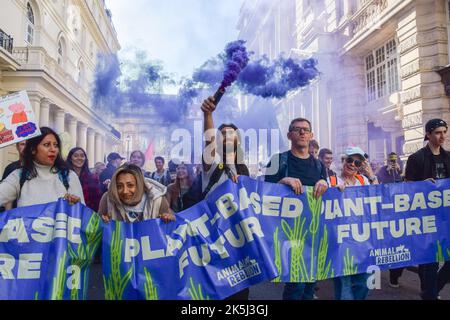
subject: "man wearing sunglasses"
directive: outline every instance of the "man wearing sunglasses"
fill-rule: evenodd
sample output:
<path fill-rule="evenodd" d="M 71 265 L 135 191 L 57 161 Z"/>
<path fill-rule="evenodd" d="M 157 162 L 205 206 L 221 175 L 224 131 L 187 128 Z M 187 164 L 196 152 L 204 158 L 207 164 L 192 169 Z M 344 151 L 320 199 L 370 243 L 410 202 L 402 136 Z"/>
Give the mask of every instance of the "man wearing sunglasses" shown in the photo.
<path fill-rule="evenodd" d="M 335 176 L 330 176 L 328 181 L 331 187 L 337 187 L 342 191 L 347 187 L 368 185 L 373 184 L 379 184 L 369 164 L 362 149 L 358 147 L 349 147 L 346 151 L 343 159 L 343 166 L 341 175 L 337 177 Z M 367 297 L 369 290 L 367 284 L 367 280 L 370 275 L 366 273 L 363 273 L 354 275 L 337 277 L 333 279 L 335 288 L 335 300 L 363 300 Z"/>
<path fill-rule="evenodd" d="M 405 181 L 421 181 L 426 180 L 434 182 L 438 179 L 450 178 L 450 158 L 449 154 L 443 147 L 446 137 L 448 125 L 443 119 L 432 119 L 426 123 L 425 128 L 426 134 L 424 140 L 429 142 L 426 146 L 410 156 L 407 161 L 405 173 Z M 450 261 L 447 261 L 439 271 L 439 263 L 434 263 L 419 265 L 419 274 L 421 285 L 421 298 L 425 300 L 436 300 L 440 291 L 450 279 Z"/>
<path fill-rule="evenodd" d="M 321 197 L 328 187 L 326 180 L 326 172 L 325 167 L 320 161 L 309 154 L 309 143 L 313 139 L 313 135 L 310 121 L 303 118 L 297 118 L 291 122 L 287 136 L 291 143 L 291 150 L 280 154 L 274 155 L 266 168 L 265 177 L 265 182 L 280 183 L 290 186 L 297 195 L 304 192 L 304 186 L 309 186 L 314 187 L 313 195 L 317 198 Z M 315 283 L 286 283 L 283 294 L 283 300 L 309 300 L 314 298 L 314 293 Z"/>

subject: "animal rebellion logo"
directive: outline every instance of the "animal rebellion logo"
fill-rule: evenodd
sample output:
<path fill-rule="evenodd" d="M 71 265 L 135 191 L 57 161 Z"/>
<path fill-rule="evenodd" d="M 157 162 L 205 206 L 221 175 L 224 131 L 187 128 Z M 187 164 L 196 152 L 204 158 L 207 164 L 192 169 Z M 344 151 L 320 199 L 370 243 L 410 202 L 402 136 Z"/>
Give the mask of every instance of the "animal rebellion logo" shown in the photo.
<path fill-rule="evenodd" d="M 406 245 L 399 245 L 401 246 L 387 248 L 375 249 L 370 250 L 370 257 L 375 257 L 376 261 L 376 265 L 380 265 L 397 263 L 401 262 L 410 261 L 411 259 L 411 253 L 409 249 L 404 246 Z"/>
<path fill-rule="evenodd" d="M 250 257 L 246 257 L 246 258 L 231 266 L 223 269 L 217 272 L 217 278 L 220 282 L 220 280 L 226 279 L 231 287 L 233 287 L 246 280 L 261 274 L 261 270 L 258 263 L 254 259 L 250 259 Z"/>

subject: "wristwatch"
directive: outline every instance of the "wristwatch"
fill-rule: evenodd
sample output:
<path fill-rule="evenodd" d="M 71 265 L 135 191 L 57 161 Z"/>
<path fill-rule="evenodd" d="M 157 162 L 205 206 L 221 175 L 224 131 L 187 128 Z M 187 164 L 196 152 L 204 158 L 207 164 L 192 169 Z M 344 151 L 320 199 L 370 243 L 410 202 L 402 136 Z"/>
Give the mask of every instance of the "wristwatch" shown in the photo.
<path fill-rule="evenodd" d="M 368 179 L 371 184 L 377 180 L 377 176 L 375 176 L 371 178 L 369 177 Z"/>

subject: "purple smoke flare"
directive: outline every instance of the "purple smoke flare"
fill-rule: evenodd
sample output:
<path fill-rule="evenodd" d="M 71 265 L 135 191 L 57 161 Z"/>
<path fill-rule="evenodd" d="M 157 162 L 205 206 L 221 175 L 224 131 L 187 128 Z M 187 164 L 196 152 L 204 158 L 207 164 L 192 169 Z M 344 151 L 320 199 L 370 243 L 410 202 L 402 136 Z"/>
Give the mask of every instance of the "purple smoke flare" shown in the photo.
<path fill-rule="evenodd" d="M 227 44 L 225 49 L 226 57 L 225 69 L 224 74 L 223 80 L 221 84 L 220 89 L 224 89 L 232 84 L 238 77 L 241 71 L 248 65 L 249 59 L 247 51 L 244 45 L 245 41 L 243 40 L 238 40 Z"/>
<path fill-rule="evenodd" d="M 317 62 L 314 58 L 303 60 L 291 58 L 285 58 L 281 56 L 275 60 L 270 60 L 265 56 L 256 60 L 251 59 L 243 70 L 239 70 L 239 75 L 236 82 L 237 86 L 242 92 L 251 94 L 265 98 L 284 98 L 288 92 L 306 86 L 320 74 L 316 68 Z M 225 80 L 229 80 L 234 81 L 232 75 L 235 75 L 238 68 L 238 60 L 231 62 L 227 60 L 228 56 L 219 56 L 209 60 L 194 72 L 193 81 L 214 87 L 218 85 L 221 73 L 226 74 Z M 216 93 L 216 96 L 223 94 L 222 85 Z M 225 68 L 228 64 L 228 69 Z"/>
<path fill-rule="evenodd" d="M 243 92 L 252 94 L 266 98 L 284 98 L 288 92 L 305 86 L 309 84 L 311 80 L 315 79 L 320 74 L 316 68 L 317 62 L 315 59 L 300 60 L 292 58 L 288 58 L 280 57 L 274 61 L 270 61 L 266 56 L 255 61 L 251 61 L 245 69 L 241 73 L 236 83 Z"/>
<path fill-rule="evenodd" d="M 103 104 L 118 103 L 121 99 L 121 94 L 118 88 L 118 84 L 119 78 L 121 74 L 120 64 L 117 55 L 109 54 L 98 54 L 97 59 L 97 63 L 94 78 L 93 99 L 96 106 L 103 103 Z"/>

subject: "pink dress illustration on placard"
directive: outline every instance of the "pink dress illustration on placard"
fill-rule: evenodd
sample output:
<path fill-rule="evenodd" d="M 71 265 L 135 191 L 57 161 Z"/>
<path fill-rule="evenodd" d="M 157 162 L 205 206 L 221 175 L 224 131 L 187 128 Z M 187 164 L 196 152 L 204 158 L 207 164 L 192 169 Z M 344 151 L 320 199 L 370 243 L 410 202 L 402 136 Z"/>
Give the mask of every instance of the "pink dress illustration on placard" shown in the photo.
<path fill-rule="evenodd" d="M 13 112 L 12 121 L 11 119 L 11 124 L 15 125 L 16 124 L 22 123 L 26 123 L 28 120 L 27 116 L 24 110 L 25 110 L 25 106 L 21 103 L 17 103 L 9 106 L 9 110 Z"/>

